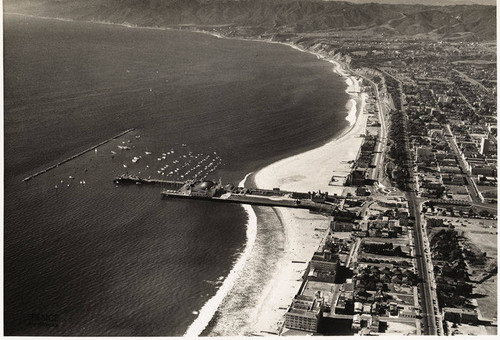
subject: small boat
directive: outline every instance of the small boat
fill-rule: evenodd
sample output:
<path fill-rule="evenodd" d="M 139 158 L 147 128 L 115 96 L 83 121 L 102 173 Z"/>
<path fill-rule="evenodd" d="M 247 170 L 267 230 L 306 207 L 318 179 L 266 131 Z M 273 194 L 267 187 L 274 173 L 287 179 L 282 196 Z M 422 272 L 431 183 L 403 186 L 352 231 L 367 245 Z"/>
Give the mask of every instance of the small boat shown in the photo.
<path fill-rule="evenodd" d="M 134 157 L 132 160 L 133 163 L 137 163 L 140 158 L 141 157 Z"/>

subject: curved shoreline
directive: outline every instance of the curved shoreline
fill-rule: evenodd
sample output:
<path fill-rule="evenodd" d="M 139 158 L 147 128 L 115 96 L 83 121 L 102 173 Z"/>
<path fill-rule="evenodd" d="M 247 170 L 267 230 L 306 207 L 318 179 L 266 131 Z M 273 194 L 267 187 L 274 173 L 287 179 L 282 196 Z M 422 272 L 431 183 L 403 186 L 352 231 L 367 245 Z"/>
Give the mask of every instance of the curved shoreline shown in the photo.
<path fill-rule="evenodd" d="M 274 244 L 275 250 L 282 250 L 283 254 L 276 260 L 275 269 L 264 281 L 255 279 L 254 289 L 261 290 L 250 311 L 240 311 L 248 316 L 243 328 L 240 320 L 234 320 L 235 324 L 240 323 L 237 334 L 222 326 L 213 334 L 217 336 L 236 335 L 267 335 L 271 333 L 279 333 L 282 326 L 282 319 L 288 306 L 297 292 L 301 283 L 306 264 L 310 259 L 317 248 L 323 235 L 318 230 L 328 230 L 328 219 L 322 216 L 312 215 L 305 211 L 281 208 L 274 208 L 274 213 L 278 218 L 283 235 L 282 244 Z M 350 124 L 337 135 L 323 145 L 277 161 L 259 170 L 245 181 L 251 187 L 270 188 L 279 187 L 285 190 L 306 191 L 319 189 L 325 192 L 332 188 L 328 186 L 331 169 L 348 174 L 350 167 L 349 160 L 355 159 L 361 146 L 362 138 L 357 137 L 365 133 L 367 116 L 363 114 L 365 103 L 365 94 L 360 94 L 357 79 L 349 76 L 336 61 L 327 60 L 335 65 L 333 71 L 343 77 L 347 85 L 346 92 L 351 96 L 346 105 L 347 114 L 345 118 Z M 324 169 L 320 176 L 314 170 L 309 173 L 301 173 L 299 164 L 308 170 L 316 161 L 321 162 Z M 331 158 L 329 163 L 324 155 L 330 153 L 335 154 L 337 147 L 344 151 Z M 257 211 L 259 227 L 264 217 Z M 339 186 L 337 190 L 337 194 L 341 194 L 343 187 Z M 255 254 L 263 261 L 262 254 Z M 312 52 L 293 47 L 304 52 Z M 297 173 L 290 169 L 300 169 Z M 360 95 L 355 96 L 352 92 L 356 92 Z M 236 294 L 233 299 L 238 300 Z M 287 182 L 287 178 L 293 179 Z"/>
<path fill-rule="evenodd" d="M 259 311 L 256 322 L 252 325 L 254 333 L 266 334 L 270 332 L 279 333 L 286 310 L 299 288 L 302 281 L 302 275 L 309 261 L 320 243 L 321 238 L 329 231 L 329 218 L 312 214 L 307 211 L 279 208 L 277 209 L 284 232 L 287 236 L 283 247 L 287 252 L 277 265 L 278 270 L 272 274 L 260 300 L 260 305 L 254 307 Z M 360 148 L 362 141 L 359 135 L 365 133 L 367 115 L 363 114 L 365 96 L 361 95 L 358 101 L 355 123 L 346 128 L 343 132 L 322 146 L 275 162 L 259 170 L 252 178 L 257 187 L 266 188 L 279 187 L 283 190 L 307 192 L 313 190 L 318 190 L 341 195 L 344 187 L 340 184 L 334 187 L 329 185 L 332 173 L 339 177 L 346 176 L 350 171 L 351 166 L 348 161 L 355 159 Z M 302 265 L 296 263 L 303 260 Z"/>
<path fill-rule="evenodd" d="M 257 235 L 257 217 L 254 211 L 250 205 L 244 204 L 242 207 L 248 215 L 246 235 L 247 238 L 244 250 L 239 257 L 230 272 L 224 280 L 222 284 L 217 291 L 215 295 L 210 298 L 203 306 L 200 310 L 198 316 L 192 324 L 191 324 L 183 336 L 188 337 L 198 337 L 207 327 L 217 311 L 220 305 L 226 296 L 231 290 L 252 251 Z M 253 173 L 249 173 L 245 177 L 239 184 L 239 186 L 243 186 L 247 178 Z"/>
<path fill-rule="evenodd" d="M 283 290 L 279 283 L 283 279 L 282 274 L 287 271 L 286 275 L 293 271 L 297 271 L 297 265 L 290 265 L 290 256 L 308 262 L 321 241 L 315 238 L 316 230 L 327 223 L 327 219 L 316 216 L 310 216 L 309 212 L 303 211 L 293 211 L 283 208 L 276 208 L 274 210 L 279 219 L 284 235 L 284 243 L 283 247 L 285 254 L 278 263 L 278 269 L 263 289 L 257 305 L 253 307 L 254 313 L 253 317 L 249 319 L 246 325 L 249 329 L 240 329 L 240 335 L 257 334 L 264 331 L 264 335 L 268 333 L 274 333 L 274 328 L 280 321 L 272 317 L 283 312 L 283 304 L 291 303 L 291 299 L 296 293 L 301 283 L 297 284 L 297 276 L 287 280 L 295 282 L 287 289 Z M 315 55 L 319 59 L 326 61 L 334 65 L 332 71 L 343 78 L 346 84 L 346 92 L 350 97 L 346 104 L 347 114 L 345 118 L 350 124 L 337 135 L 333 137 L 322 146 L 279 160 L 259 170 L 241 181 L 239 186 L 244 186 L 248 182 L 253 183 L 253 187 L 265 188 L 280 187 L 284 189 L 280 184 L 278 178 L 274 178 L 274 184 L 268 183 L 259 183 L 258 176 L 267 169 L 271 169 L 271 172 L 275 173 L 273 167 L 281 165 L 283 161 L 299 158 L 314 151 L 320 151 L 325 147 L 329 148 L 338 141 L 351 135 L 356 135 L 359 129 L 363 129 L 363 133 L 366 126 L 366 117 L 362 117 L 365 99 L 362 95 L 354 96 L 353 92 L 361 93 L 358 81 L 345 70 L 339 62 L 325 57 L 317 52 L 306 50 L 293 44 L 264 40 L 227 37 L 209 32 L 197 30 L 187 30 L 190 32 L 206 34 L 222 39 L 228 39 L 285 45 L 299 51 Z M 301 225 L 296 220 L 307 219 L 312 223 L 306 234 L 297 233 Z M 275 295 L 277 290 L 287 293 L 290 299 L 276 298 L 272 300 L 271 295 Z M 307 251 L 297 254 L 293 247 L 299 244 Z M 258 221 L 262 217 L 250 205 L 248 209 L 255 213 Z M 302 238 L 306 236 L 305 242 L 300 243 L 298 235 Z M 285 190 L 309 191 L 303 188 Z M 298 270 L 300 279 L 304 268 Z M 233 336 L 237 334 L 221 334 L 225 336 Z M 213 313 L 220 309 L 221 299 L 219 306 Z M 231 292 L 227 291 L 225 297 Z M 286 164 L 282 168 L 287 169 Z M 360 145 L 356 149 L 360 149 Z"/>
<path fill-rule="evenodd" d="M 256 305 L 251 308 L 253 312 L 249 314 L 245 327 L 240 328 L 238 334 L 222 334 L 216 332 L 217 336 L 227 336 L 278 333 L 282 316 L 286 312 L 282 309 L 288 305 L 300 286 L 302 274 L 305 267 L 292 263 L 298 259 L 307 263 L 310 259 L 320 242 L 315 231 L 328 225 L 327 219 L 317 216 L 312 216 L 306 211 L 289 211 L 292 209 L 277 208 L 273 210 L 279 219 L 284 236 L 283 246 L 284 254 L 278 261 L 276 265 L 277 269 L 262 289 Z M 363 95 L 354 96 L 353 92 L 360 94 L 360 86 L 355 77 L 349 75 L 339 62 L 325 57 L 317 52 L 306 50 L 290 43 L 286 43 L 264 40 L 226 37 L 209 32 L 197 30 L 188 30 L 194 32 L 211 35 L 218 38 L 278 44 L 287 46 L 299 51 L 315 55 L 319 59 L 326 61 L 334 65 L 332 71 L 342 77 L 346 84 L 346 92 L 350 97 L 346 104 L 347 114 L 345 118 L 350 124 L 342 131 L 321 146 L 277 161 L 259 170 L 241 182 L 240 186 L 250 182 L 252 187 L 268 188 L 277 187 L 284 188 L 276 171 L 276 166 L 286 171 L 289 167 L 285 163 L 289 160 L 296 160 L 315 151 L 320 153 L 325 148 L 330 149 L 343 139 L 351 139 L 365 130 L 367 117 L 363 117 L 364 103 L 365 99 Z M 310 221 L 310 226 L 305 233 L 300 233 L 302 219 Z M 262 181 L 262 174 L 267 169 L 276 176 L 267 178 L 271 181 Z M 286 190 L 306 191 L 315 189 L 295 186 Z M 361 145 L 352 147 L 353 143 L 347 142 L 356 155 Z M 263 217 L 254 208 L 258 221 Z M 288 288 L 280 284 L 283 280 L 288 281 Z M 297 251 L 295 247 L 301 246 L 303 251 Z M 320 189 L 327 192 L 329 187 L 325 188 Z M 307 165 L 311 164 L 307 159 Z M 346 160 L 338 160 L 339 163 Z"/>
<path fill-rule="evenodd" d="M 279 283 L 284 279 L 282 277 L 301 270 L 291 264 L 290 258 L 296 259 L 309 260 L 319 242 L 315 237 L 315 230 L 325 224 L 325 219 L 317 216 L 311 217 L 306 211 L 291 212 L 287 209 L 280 208 L 275 210 L 281 224 L 285 237 L 284 243 L 285 255 L 279 262 L 277 270 L 267 282 L 266 286 L 262 291 L 258 304 L 254 306 L 255 312 L 254 332 L 260 332 L 264 328 L 271 329 L 269 323 L 273 316 L 268 314 L 285 313 L 277 304 L 286 304 L 292 302 L 286 298 L 274 300 L 267 298 L 275 294 L 276 289 L 282 290 Z M 96 21 L 80 21 L 71 19 L 37 16 L 19 13 L 4 13 L 15 15 L 46 19 L 74 22 L 82 22 L 118 26 L 127 28 L 157 30 L 170 30 L 206 34 L 219 38 L 285 45 L 301 52 L 306 52 L 333 64 L 333 72 L 343 77 L 347 86 L 346 91 L 351 97 L 346 104 L 348 126 L 322 146 L 291 156 L 273 163 L 261 169 L 250 177 L 257 187 L 274 187 L 278 186 L 284 189 L 283 184 L 290 185 L 290 183 L 279 183 L 283 178 L 282 171 L 276 172 L 276 167 L 286 170 L 289 160 L 296 160 L 315 151 L 327 147 L 350 134 L 361 122 L 360 118 L 362 114 L 363 102 L 361 98 L 353 96 L 351 92 L 359 92 L 359 85 L 354 77 L 350 77 L 339 62 L 328 58 L 317 52 L 307 50 L 293 44 L 260 39 L 235 38 L 222 36 L 214 33 L 198 30 L 184 30 L 179 28 L 165 27 L 147 27 Z M 198 316 L 188 328 L 183 336 L 199 336 L 206 328 L 226 297 L 230 292 L 251 254 L 257 235 L 258 216 L 253 208 L 247 205 L 242 205 L 248 216 L 246 228 L 247 239 L 244 250 L 215 294 L 201 308 Z M 301 219 L 311 221 L 311 226 L 304 235 L 299 232 L 300 223 L 296 221 Z M 295 294 L 297 289 L 297 279 L 288 279 L 292 283 L 285 295 Z M 263 181 L 262 175 L 270 170 L 275 176 Z M 301 182 L 301 178 L 292 180 L 292 187 L 296 187 Z M 298 244 L 302 245 L 303 249 L 307 247 L 306 251 L 301 251 L 294 248 Z M 238 184 L 243 187 L 250 173 Z M 298 191 L 305 191 L 302 189 L 291 189 Z M 275 306 L 269 310 L 269 304 Z M 261 327 L 263 318 L 265 326 Z M 309 190 L 316 190 L 316 188 L 309 188 Z M 304 182 L 302 188 L 307 186 Z"/>

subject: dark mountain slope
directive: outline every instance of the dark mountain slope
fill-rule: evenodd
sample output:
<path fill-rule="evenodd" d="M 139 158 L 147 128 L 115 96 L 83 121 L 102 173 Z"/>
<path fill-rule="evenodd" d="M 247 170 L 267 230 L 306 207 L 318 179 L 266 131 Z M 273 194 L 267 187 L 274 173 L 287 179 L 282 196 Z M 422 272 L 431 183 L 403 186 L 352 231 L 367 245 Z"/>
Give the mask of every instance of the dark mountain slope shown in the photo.
<path fill-rule="evenodd" d="M 397 35 L 411 35 L 436 32 L 442 36 L 460 33 L 472 34 L 478 40 L 495 40 L 496 28 L 495 7 L 474 5 L 447 6 L 399 5 L 370 3 L 362 4 L 334 1 L 304 0 L 118 0 L 102 0 L 80 1 L 63 0 L 15 1 L 11 0 L 4 3 L 5 11 L 29 13 L 35 15 L 67 17 L 82 20 L 94 20 L 118 23 L 127 23 L 146 26 L 189 25 L 205 26 L 210 25 L 227 25 L 250 28 L 250 31 L 272 33 L 321 31 L 334 29 L 373 28 L 380 26 L 382 31 Z"/>

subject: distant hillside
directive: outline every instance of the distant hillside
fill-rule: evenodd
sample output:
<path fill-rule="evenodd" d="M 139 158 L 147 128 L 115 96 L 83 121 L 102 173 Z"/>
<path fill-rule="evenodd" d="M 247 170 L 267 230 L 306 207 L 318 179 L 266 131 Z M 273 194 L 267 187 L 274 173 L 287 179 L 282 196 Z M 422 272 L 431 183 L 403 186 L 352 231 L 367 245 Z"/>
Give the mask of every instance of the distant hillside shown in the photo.
<path fill-rule="evenodd" d="M 247 31 L 255 34 L 270 33 L 300 33 L 330 30 L 366 30 L 370 32 L 378 32 L 382 31 L 386 34 L 409 36 L 427 34 L 437 37 L 455 36 L 466 33 L 468 37 L 479 40 L 496 40 L 496 6 L 469 5 L 437 6 L 367 3 L 361 4 L 336 1 L 302 0 L 123 0 L 93 0 L 85 1 L 63 0 L 4 0 L 4 11 L 9 12 L 22 12 L 36 15 L 65 17 L 81 20 L 93 20 L 132 24 L 144 26 L 195 25 L 199 26 L 216 25 L 228 25 L 236 27 L 244 27 Z M 468 2 L 489 0 L 457 0 Z M 431 0 L 419 0 L 427 3 Z"/>

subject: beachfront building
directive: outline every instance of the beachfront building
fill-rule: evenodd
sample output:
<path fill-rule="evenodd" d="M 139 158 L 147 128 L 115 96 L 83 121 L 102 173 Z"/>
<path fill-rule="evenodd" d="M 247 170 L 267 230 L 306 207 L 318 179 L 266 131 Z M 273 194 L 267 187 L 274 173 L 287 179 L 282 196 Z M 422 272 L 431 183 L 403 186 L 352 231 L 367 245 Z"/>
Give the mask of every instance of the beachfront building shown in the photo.
<path fill-rule="evenodd" d="M 310 332 L 317 332 L 319 321 L 321 320 L 324 298 L 302 295 L 297 295 L 285 316 L 285 328 L 300 330 Z"/>

